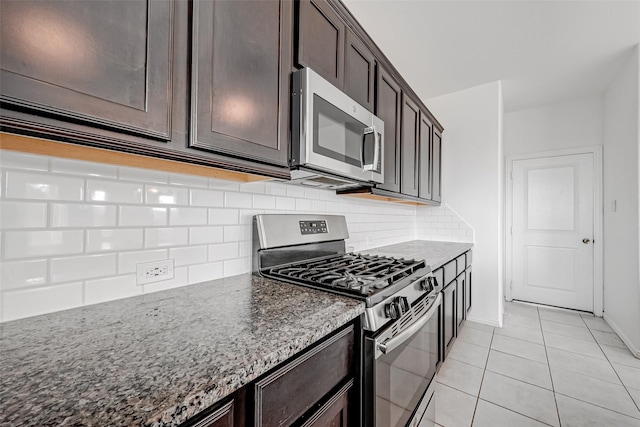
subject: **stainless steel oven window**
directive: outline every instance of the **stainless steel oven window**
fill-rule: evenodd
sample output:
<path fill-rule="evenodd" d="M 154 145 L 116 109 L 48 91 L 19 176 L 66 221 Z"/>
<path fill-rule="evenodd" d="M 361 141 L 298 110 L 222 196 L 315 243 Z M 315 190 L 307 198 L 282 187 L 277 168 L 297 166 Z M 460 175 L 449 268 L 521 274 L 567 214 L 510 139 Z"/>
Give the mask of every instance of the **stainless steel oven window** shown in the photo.
<path fill-rule="evenodd" d="M 422 414 L 417 414 L 416 411 L 435 377 L 439 356 L 439 339 L 438 335 L 439 325 L 440 295 L 426 314 L 414 323 L 425 322 L 418 330 L 399 344 L 394 343 L 385 354 L 377 350 L 377 358 L 371 361 L 373 369 L 367 369 L 369 378 L 365 380 L 365 393 L 375 393 L 375 396 L 368 396 L 365 400 L 370 399 L 369 403 L 365 402 L 366 411 L 365 418 L 374 418 L 375 422 L 366 424 L 378 427 L 405 427 L 409 421 L 419 420 Z M 371 338 L 366 338 L 367 356 L 371 358 L 372 345 L 379 346 L 382 332 L 377 339 Z M 371 391 L 366 390 L 367 383 L 373 386 Z M 384 331 L 388 331 L 394 326 L 392 325 Z"/>

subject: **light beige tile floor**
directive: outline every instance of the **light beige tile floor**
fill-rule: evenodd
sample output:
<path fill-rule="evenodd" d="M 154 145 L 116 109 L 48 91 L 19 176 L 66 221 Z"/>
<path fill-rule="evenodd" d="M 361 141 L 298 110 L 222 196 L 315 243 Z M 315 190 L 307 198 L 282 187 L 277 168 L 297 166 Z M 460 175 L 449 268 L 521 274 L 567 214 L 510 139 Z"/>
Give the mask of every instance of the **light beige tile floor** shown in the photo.
<path fill-rule="evenodd" d="M 590 315 L 517 303 L 506 303 L 503 329 L 466 321 L 439 373 L 436 391 L 436 422 L 443 427 L 511 427 L 530 426 L 583 427 L 587 426 L 640 427 L 640 359 L 635 359 L 624 344 L 604 320 Z"/>

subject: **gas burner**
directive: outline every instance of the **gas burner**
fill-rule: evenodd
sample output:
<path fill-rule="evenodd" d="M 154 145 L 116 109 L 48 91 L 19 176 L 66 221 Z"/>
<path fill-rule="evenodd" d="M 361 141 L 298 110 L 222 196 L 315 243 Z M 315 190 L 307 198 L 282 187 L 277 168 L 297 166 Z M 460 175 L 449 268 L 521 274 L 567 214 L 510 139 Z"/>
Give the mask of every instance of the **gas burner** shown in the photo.
<path fill-rule="evenodd" d="M 356 275 L 346 272 L 345 272 L 343 276 L 335 280 L 331 284 L 336 287 L 361 290 L 366 292 L 365 286 L 366 287 L 374 283 L 378 278 L 371 276 L 364 276 Z"/>

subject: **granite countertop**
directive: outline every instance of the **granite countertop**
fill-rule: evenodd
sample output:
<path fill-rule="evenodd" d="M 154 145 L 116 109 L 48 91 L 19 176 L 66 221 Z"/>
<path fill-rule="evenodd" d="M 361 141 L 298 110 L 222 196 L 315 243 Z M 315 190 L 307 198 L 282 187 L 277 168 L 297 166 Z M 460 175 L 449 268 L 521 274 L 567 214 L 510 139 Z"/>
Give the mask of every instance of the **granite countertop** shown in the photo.
<path fill-rule="evenodd" d="M 431 272 L 473 247 L 473 243 L 448 242 L 442 241 L 415 240 L 361 251 L 366 254 L 398 257 L 410 259 L 420 259 L 425 260 L 426 264 L 431 267 Z"/>
<path fill-rule="evenodd" d="M 59 425 L 64 426 L 176 426 L 358 316 L 364 311 L 364 305 L 356 300 L 306 288 L 251 276 L 247 274 L 161 292 L 0 324 L 0 425 L 23 426 Z"/>

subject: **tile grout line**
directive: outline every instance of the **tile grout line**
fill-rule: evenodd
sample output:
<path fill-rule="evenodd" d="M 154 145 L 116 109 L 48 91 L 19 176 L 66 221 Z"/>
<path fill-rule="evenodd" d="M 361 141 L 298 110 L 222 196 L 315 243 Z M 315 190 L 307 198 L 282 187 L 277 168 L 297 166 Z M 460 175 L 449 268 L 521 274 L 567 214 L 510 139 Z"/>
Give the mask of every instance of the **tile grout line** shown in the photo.
<path fill-rule="evenodd" d="M 542 319 L 540 316 L 540 311 L 538 306 L 537 310 L 538 314 L 538 318 L 542 334 L 543 345 L 547 362 L 551 384 L 553 396 L 556 408 L 556 412 L 558 419 L 559 426 L 562 427 L 562 422 L 560 416 L 558 404 L 556 396 L 555 388 L 554 384 L 553 375 L 552 375 L 550 362 L 548 356 L 546 342 L 544 333 L 544 329 L 542 327 Z"/>
<path fill-rule="evenodd" d="M 491 339 L 489 345 L 489 349 L 487 353 L 487 357 L 485 361 L 485 365 L 484 365 L 480 387 L 478 390 L 478 395 L 477 395 L 473 413 L 472 415 L 471 422 L 470 426 L 473 427 L 473 424 L 477 410 L 481 392 L 484 381 L 484 379 L 487 369 L 488 364 L 488 360 L 490 356 L 491 351 L 491 347 L 495 333 L 495 326 L 491 333 Z"/>
<path fill-rule="evenodd" d="M 640 412 L 640 405 L 633 397 L 629 391 L 629 387 L 623 382 L 618 372 L 613 365 L 613 362 L 611 361 L 602 347 L 601 343 L 597 340 L 591 329 L 581 316 L 582 321 L 585 323 L 589 332 L 600 349 L 605 357 L 605 358 L 609 364 L 619 380 L 621 385 L 623 386 L 629 397 L 636 407 Z M 609 408 L 604 408 L 607 409 Z M 616 412 L 618 411 L 613 411 Z"/>

